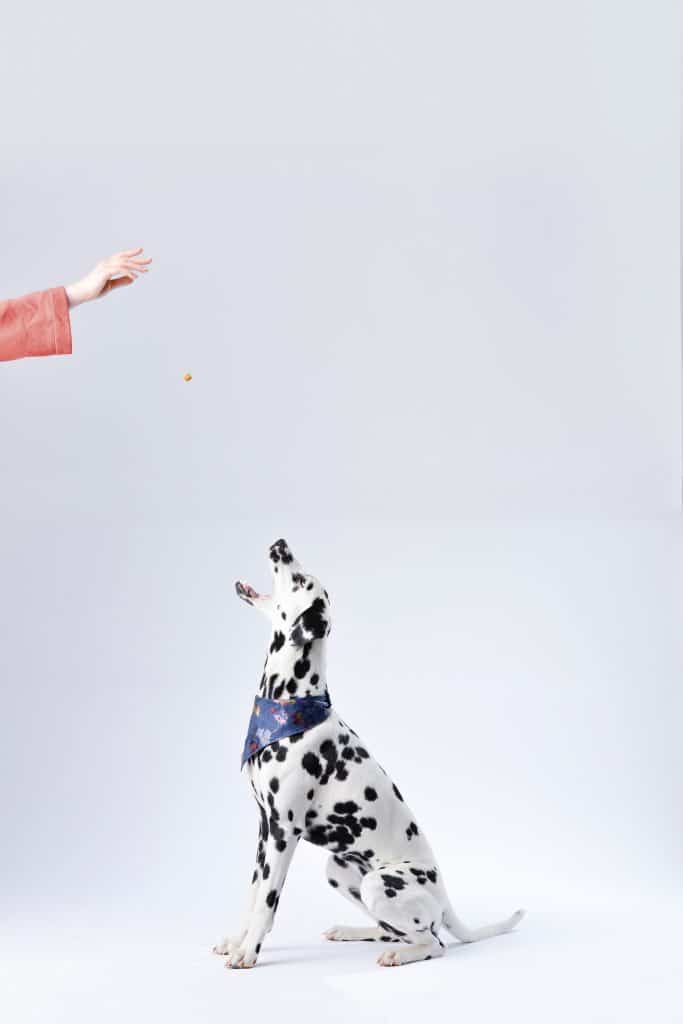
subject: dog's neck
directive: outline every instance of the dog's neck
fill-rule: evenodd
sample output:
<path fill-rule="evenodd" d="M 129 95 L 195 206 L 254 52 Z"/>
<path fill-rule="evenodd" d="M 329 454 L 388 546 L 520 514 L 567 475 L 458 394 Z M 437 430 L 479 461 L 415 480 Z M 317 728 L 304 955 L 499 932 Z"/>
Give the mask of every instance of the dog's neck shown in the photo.
<path fill-rule="evenodd" d="M 327 694 L 327 683 L 325 659 L 325 639 L 313 640 L 302 647 L 296 646 L 279 630 L 275 630 L 272 636 L 268 654 L 259 688 L 259 695 L 270 699 L 283 700 L 307 696 L 323 696 Z"/>

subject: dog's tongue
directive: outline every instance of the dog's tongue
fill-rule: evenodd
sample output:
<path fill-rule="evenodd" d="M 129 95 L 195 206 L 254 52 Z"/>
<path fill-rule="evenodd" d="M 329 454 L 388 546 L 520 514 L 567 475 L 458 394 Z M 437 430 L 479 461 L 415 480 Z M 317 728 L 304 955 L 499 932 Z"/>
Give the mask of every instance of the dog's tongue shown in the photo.
<path fill-rule="evenodd" d="M 247 597 L 252 599 L 256 599 L 260 597 L 259 593 L 252 587 L 248 584 L 238 581 L 236 585 L 236 589 L 241 596 Z"/>

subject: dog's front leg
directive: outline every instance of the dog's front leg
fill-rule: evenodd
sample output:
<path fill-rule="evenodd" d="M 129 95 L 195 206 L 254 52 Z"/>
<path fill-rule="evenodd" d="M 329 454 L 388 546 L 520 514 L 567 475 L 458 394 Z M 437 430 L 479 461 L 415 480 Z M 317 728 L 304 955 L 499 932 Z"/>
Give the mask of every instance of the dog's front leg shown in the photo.
<path fill-rule="evenodd" d="M 270 833 L 265 845 L 265 861 L 261 878 L 254 899 L 246 934 L 238 948 L 230 950 L 226 964 L 228 968 L 247 968 L 255 965 L 264 938 L 271 929 L 281 893 L 290 864 L 298 842 L 298 836 L 277 829 L 277 837 Z"/>
<path fill-rule="evenodd" d="M 265 865 L 266 847 L 269 830 L 268 820 L 263 806 L 258 804 L 260 819 L 256 853 L 256 861 L 250 885 L 246 909 L 240 927 L 234 935 L 225 938 L 212 949 L 214 953 L 225 956 L 240 947 L 246 936 L 260 882 Z"/>

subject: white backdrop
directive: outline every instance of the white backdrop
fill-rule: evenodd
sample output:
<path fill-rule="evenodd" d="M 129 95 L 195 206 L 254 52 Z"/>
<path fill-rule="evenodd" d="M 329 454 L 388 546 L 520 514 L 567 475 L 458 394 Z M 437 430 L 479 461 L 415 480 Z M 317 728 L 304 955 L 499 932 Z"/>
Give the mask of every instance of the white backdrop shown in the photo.
<path fill-rule="evenodd" d="M 410 1013 L 427 992 L 460 1002 L 474 1021 L 523 1005 L 529 1019 L 674 1019 L 672 934 L 680 904 L 682 592 L 676 19 L 674 5 L 490 3 L 384 4 L 194 5 L 192 23 L 165 11 L 162 36 L 151 5 L 121 10 L 104 34 L 84 31 L 85 4 L 12 11 L 0 83 L 11 97 L 3 127 L 1 293 L 7 296 L 72 279 L 109 250 L 142 243 L 156 261 L 147 281 L 73 314 L 74 357 L 3 364 L 0 373 L 0 622 L 3 957 L 7 1014 L 12 1020 L 211 1019 L 269 991 L 338 1013 Z M 320 850 L 298 853 L 261 969 L 232 980 L 203 951 L 235 923 L 250 874 L 256 824 L 237 758 L 265 647 L 263 623 L 232 597 L 235 577 L 265 585 L 267 544 L 282 534 L 331 591 L 334 615 L 329 672 L 333 699 L 404 791 L 435 846 L 457 907 L 474 924 L 526 904 L 530 914 L 517 935 L 404 972 L 372 972 L 372 950 L 317 946 L 321 929 L 354 916 L 324 885 Z"/>

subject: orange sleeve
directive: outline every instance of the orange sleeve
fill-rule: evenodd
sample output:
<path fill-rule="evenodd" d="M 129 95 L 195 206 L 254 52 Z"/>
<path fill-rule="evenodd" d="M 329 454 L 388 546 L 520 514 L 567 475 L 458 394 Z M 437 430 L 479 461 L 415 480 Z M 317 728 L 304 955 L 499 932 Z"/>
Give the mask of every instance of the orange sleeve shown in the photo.
<path fill-rule="evenodd" d="M 0 361 L 18 359 L 22 357 L 61 354 L 70 354 L 72 350 L 72 340 L 68 301 L 64 287 L 57 287 L 45 291 L 32 293 L 17 299 L 0 301 Z"/>

